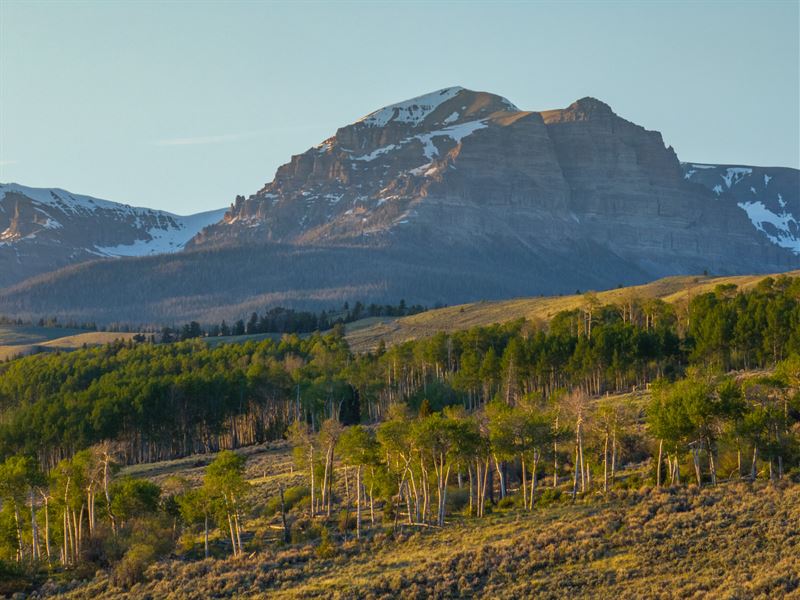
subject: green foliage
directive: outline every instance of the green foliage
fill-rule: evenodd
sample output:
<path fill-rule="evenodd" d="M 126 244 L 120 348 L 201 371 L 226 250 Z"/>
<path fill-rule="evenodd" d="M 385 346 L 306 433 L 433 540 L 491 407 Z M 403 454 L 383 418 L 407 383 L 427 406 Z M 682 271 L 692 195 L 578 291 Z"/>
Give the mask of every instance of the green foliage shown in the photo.
<path fill-rule="evenodd" d="M 11 596 L 16 593 L 20 593 L 25 590 L 30 586 L 30 572 L 22 565 L 14 561 L 0 559 L 0 594 Z"/>
<path fill-rule="evenodd" d="M 155 557 L 155 553 L 151 547 L 143 544 L 139 544 L 131 547 L 125 554 L 114 570 L 112 580 L 115 585 L 124 588 L 129 588 L 143 579 L 144 572 L 147 566 L 152 563 Z"/>
<path fill-rule="evenodd" d="M 360 425 L 355 425 L 346 429 L 339 438 L 337 444 L 338 453 L 347 464 L 354 466 L 373 465 L 379 463 L 379 446 L 373 431 Z"/>
<path fill-rule="evenodd" d="M 293 376 L 300 375 L 304 389 L 301 408 L 312 412 L 321 410 L 315 399 L 341 383 L 336 374 L 346 364 L 347 352 L 340 337 L 314 335 L 304 340 L 287 335 L 278 343 L 270 340 L 254 343 L 220 345 L 212 348 L 197 339 L 173 344 L 141 344 L 133 346 L 120 343 L 68 353 L 35 355 L 3 366 L 0 384 L 0 457 L 16 453 L 36 454 L 44 466 L 51 469 L 66 449 L 81 449 L 104 440 L 142 440 L 130 446 L 129 457 L 141 461 L 212 450 L 233 416 L 254 412 L 264 417 L 256 427 L 238 433 L 239 443 L 256 443 L 281 435 L 286 425 L 274 411 L 264 410 L 275 402 L 276 397 L 294 399 Z"/>
<path fill-rule="evenodd" d="M 213 511 L 212 499 L 207 488 L 202 487 L 187 491 L 176 498 L 179 508 L 181 517 L 186 524 L 193 524 L 204 523 L 206 519 Z"/>
<path fill-rule="evenodd" d="M 540 507 L 544 507 L 549 506 L 555 503 L 562 501 L 564 496 L 560 490 L 556 488 L 547 488 L 542 492 L 537 501 L 537 502 Z"/>
<path fill-rule="evenodd" d="M 158 510 L 161 492 L 161 488 L 156 484 L 146 480 L 131 478 L 124 478 L 113 483 L 111 487 L 112 500 L 111 505 L 113 513 L 124 521 L 132 518 L 139 517 L 154 513 Z"/>
<path fill-rule="evenodd" d="M 517 504 L 517 500 L 515 496 L 508 495 L 504 498 L 500 499 L 497 504 L 497 509 L 508 509 L 513 508 Z"/>
<path fill-rule="evenodd" d="M 320 534 L 320 541 L 315 552 L 317 557 L 323 559 L 330 559 L 337 555 L 337 549 L 330 536 L 329 530 L 326 527 L 322 527 Z"/>
<path fill-rule="evenodd" d="M 287 512 L 297 507 L 308 504 L 307 501 L 310 495 L 310 489 L 306 486 L 293 486 L 284 490 L 284 505 Z M 280 509 L 280 497 L 276 495 L 266 501 L 264 509 L 264 516 L 271 516 L 279 513 Z"/>
<path fill-rule="evenodd" d="M 114 566 L 111 579 L 114 584 L 123 588 L 129 588 L 143 579 L 146 568 L 155 561 L 169 554 L 174 545 L 169 522 L 161 516 L 151 516 L 136 519 L 122 537 L 121 545 L 124 549 L 124 555 Z"/>

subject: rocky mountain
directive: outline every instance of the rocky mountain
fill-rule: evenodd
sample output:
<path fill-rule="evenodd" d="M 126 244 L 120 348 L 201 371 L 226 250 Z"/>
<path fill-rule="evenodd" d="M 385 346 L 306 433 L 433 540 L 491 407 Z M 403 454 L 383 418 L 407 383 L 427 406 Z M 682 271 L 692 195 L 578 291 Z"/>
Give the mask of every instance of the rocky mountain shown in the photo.
<path fill-rule="evenodd" d="M 800 267 L 796 215 L 800 215 L 800 171 L 682 164 L 660 135 L 617 116 L 609 106 L 593 98 L 580 99 L 563 110 L 522 111 L 501 96 L 454 87 L 376 110 L 280 167 L 272 181 L 250 197 L 238 197 L 220 221 L 202 230 L 178 254 L 112 263 L 91 263 L 32 280 L 0 293 L 0 313 L 60 315 L 108 320 L 218 319 L 275 304 L 323 308 L 343 300 L 396 301 L 400 298 L 427 304 L 570 292 L 639 283 L 666 275 L 707 272 L 718 274 L 777 272 Z M 85 283 L 91 281 L 103 289 L 103 294 L 87 294 Z"/>
<path fill-rule="evenodd" d="M 102 257 L 132 257 L 177 252 L 204 227 L 219 220 L 225 211 L 212 211 L 184 217 L 157 210 L 135 207 L 72 193 L 56 188 L 33 188 L 13 184 L 0 184 L 0 287 L 7 286 L 37 274 L 53 271 L 61 267 Z"/>
<path fill-rule="evenodd" d="M 767 167 L 753 167 L 737 165 L 719 165 L 683 163 L 684 179 L 703 185 L 711 190 L 715 195 L 728 201 L 733 202 L 746 213 L 753 226 L 772 243 L 800 255 L 800 174 L 796 169 Z"/>
<path fill-rule="evenodd" d="M 707 270 L 715 272 L 773 270 L 795 264 L 797 224 L 785 207 L 798 205 L 796 170 L 756 169 L 755 173 L 781 179 L 772 189 L 788 189 L 784 205 L 767 215 L 757 196 L 741 197 L 746 168 L 684 169 L 671 148 L 666 148 L 659 133 L 646 130 L 617 116 L 605 103 L 584 97 L 565 109 L 540 112 L 522 111 L 500 96 L 457 88 L 448 88 L 371 113 L 278 169 L 275 179 L 252 197 L 238 199 L 223 220 L 194 238 L 189 246 L 274 242 L 297 244 L 403 247 L 410 238 L 460 245 L 469 237 L 471 246 L 494 246 L 499 242 L 550 247 L 579 242 L 595 243 L 628 264 L 629 271 L 653 276 Z"/>

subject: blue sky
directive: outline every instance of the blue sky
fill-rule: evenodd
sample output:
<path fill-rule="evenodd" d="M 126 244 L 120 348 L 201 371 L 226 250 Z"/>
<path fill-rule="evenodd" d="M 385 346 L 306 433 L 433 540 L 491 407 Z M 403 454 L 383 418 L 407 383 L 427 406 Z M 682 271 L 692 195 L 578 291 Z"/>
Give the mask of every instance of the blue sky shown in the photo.
<path fill-rule="evenodd" d="M 0 0 L 0 181 L 56 187 L 131 204 L 161 208 L 183 214 L 225 206 L 238 194 L 250 195 L 270 180 L 279 165 L 334 133 L 336 129 L 383 105 L 452 85 L 500 93 L 525 110 L 560 108 L 587 94 L 607 102 L 619 115 L 661 133 L 682 160 L 800 167 L 800 18 L 797 0 L 774 2 L 283 2 L 20 2 Z"/>

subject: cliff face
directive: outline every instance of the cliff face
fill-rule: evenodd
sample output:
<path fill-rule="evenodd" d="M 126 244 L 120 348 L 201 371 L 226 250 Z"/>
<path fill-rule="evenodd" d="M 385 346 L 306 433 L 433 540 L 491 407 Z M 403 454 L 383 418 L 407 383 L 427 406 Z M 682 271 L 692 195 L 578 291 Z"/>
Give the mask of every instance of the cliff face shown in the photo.
<path fill-rule="evenodd" d="M 480 254 L 487 244 L 511 243 L 529 247 L 559 248 L 592 242 L 636 273 L 652 276 L 708 270 L 721 273 L 777 270 L 797 266 L 796 254 L 762 234 L 738 203 L 686 178 L 674 150 L 665 146 L 660 133 L 649 131 L 616 115 L 609 106 L 593 98 L 582 98 L 565 109 L 536 112 L 522 111 L 500 96 L 457 88 L 449 88 L 382 109 L 338 130 L 334 136 L 280 167 L 273 181 L 248 199 L 239 198 L 220 223 L 204 231 L 189 244 L 193 248 L 248 243 L 276 242 L 293 244 L 404 247 L 410 242 L 438 247 L 445 243 Z M 615 270 L 610 263 L 596 268 Z"/>

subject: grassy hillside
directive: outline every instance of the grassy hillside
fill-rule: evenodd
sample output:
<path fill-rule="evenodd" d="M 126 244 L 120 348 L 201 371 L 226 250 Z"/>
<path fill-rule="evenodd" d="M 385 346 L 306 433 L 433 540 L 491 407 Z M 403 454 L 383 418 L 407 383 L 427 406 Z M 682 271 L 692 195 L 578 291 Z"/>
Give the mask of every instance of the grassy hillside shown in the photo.
<path fill-rule="evenodd" d="M 580 307 L 584 302 L 583 294 L 562 296 L 547 296 L 465 304 L 437 309 L 406 317 L 348 328 L 347 339 L 354 351 L 365 351 L 373 349 L 383 340 L 387 345 L 430 336 L 440 331 L 448 332 L 510 321 L 521 318 L 533 321 L 547 321 L 559 312 Z M 616 289 L 597 293 L 597 298 L 602 304 L 621 303 L 631 299 L 660 299 L 673 304 L 684 303 L 692 297 L 712 290 L 719 284 L 734 284 L 741 290 L 751 289 L 768 275 L 748 275 L 721 277 L 699 276 L 680 276 L 664 278 L 647 284 Z M 786 275 L 799 276 L 800 271 L 792 271 Z"/>
<path fill-rule="evenodd" d="M 121 339 L 126 340 L 130 339 L 136 334 L 132 333 L 87 331 L 79 329 L 2 325 L 0 329 L 0 361 L 19 356 L 57 350 L 73 350 L 85 346 L 93 346 L 105 344 Z"/>
<path fill-rule="evenodd" d="M 62 337 L 85 333 L 85 330 L 53 327 L 42 327 L 27 325 L 0 325 L 0 345 L 32 345 L 53 340 Z"/>
<path fill-rule="evenodd" d="M 210 347 L 200 340 L 124 348 L 119 345 L 21 360 L 3 366 L 0 397 L 10 407 L 0 437 L 7 457 L 0 467 L 7 482 L 0 524 L 0 593 L 41 588 L 38 597 L 113 598 L 275 597 L 279 598 L 650 597 L 773 598 L 798 594 L 800 414 L 800 279 L 786 279 L 745 292 L 696 295 L 688 307 L 643 307 L 625 322 L 617 309 L 599 310 L 588 335 L 561 319 L 534 335 L 517 326 L 476 328 L 371 355 L 351 353 L 339 334 Z M 751 287 L 761 278 L 654 282 L 646 291 L 608 292 L 599 302 L 614 301 L 613 293 L 678 300 L 725 282 Z M 10 508 L 24 504 L 35 484 L 53 499 L 28 520 L 19 520 Z M 45 537 L 60 552 L 43 563 L 37 528 L 53 526 Z M 491 310 L 474 309 L 485 318 L 507 320 L 511 301 Z M 104 487 L 107 460 L 130 465 Z M 356 480 L 364 484 L 359 521 L 354 515 Z M 280 491 L 285 489 L 286 519 L 281 519 Z M 45 465 L 52 477 L 43 484 L 38 465 Z M 296 445 L 297 469 L 284 435 Z M 668 372 L 677 380 L 649 385 Z M 457 326 L 462 312 L 458 306 L 450 321 Z M 3 584 L 3 569 L 18 580 Z M 691 368 L 713 364 L 718 372 Z M 84 515 L 99 514 L 96 527 Z M 560 300 L 584 303 L 580 295 Z"/>
<path fill-rule="evenodd" d="M 269 597 L 274 598 L 471 598 L 476 597 L 599 598 L 685 598 L 692 597 L 745 598 L 799 597 L 800 583 L 796 558 L 800 553 L 800 485 L 788 483 L 779 484 L 726 482 L 714 488 L 693 486 L 659 490 L 638 484 L 637 466 L 625 472 L 629 479 L 606 496 L 597 491 L 571 504 L 566 495 L 541 501 L 532 514 L 515 507 L 496 508 L 483 520 L 453 515 L 443 529 L 400 526 L 400 532 L 393 536 L 391 522 L 379 524 L 362 542 L 342 541 L 340 534 L 321 552 L 320 540 L 297 538 L 290 545 L 278 541 L 280 530 L 278 515 L 257 517 L 247 523 L 248 551 L 243 557 L 188 560 L 178 557 L 161 561 L 147 568 L 143 581 L 126 590 L 115 586 L 108 572 L 100 570 L 84 582 L 48 582 L 40 592 L 41 596 L 86 599 Z M 248 448 L 247 476 L 251 485 L 250 498 L 262 503 L 275 496 L 278 482 L 290 487 L 304 480 L 293 470 L 287 444 Z M 197 484 L 211 455 L 126 469 L 126 474 L 150 478 L 162 484 L 175 474 Z M 297 526 L 300 511 L 292 510 L 289 521 Z M 224 535 L 216 534 L 213 543 L 224 544 Z"/>

